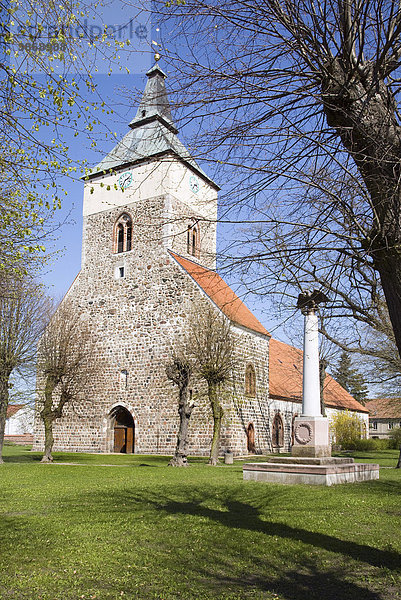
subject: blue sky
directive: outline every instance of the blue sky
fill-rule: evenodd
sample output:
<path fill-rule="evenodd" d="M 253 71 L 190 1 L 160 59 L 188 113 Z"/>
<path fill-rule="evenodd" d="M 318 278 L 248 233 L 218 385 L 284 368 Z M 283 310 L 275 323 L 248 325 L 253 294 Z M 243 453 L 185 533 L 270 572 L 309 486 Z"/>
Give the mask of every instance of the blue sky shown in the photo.
<path fill-rule="evenodd" d="M 98 75 L 93 77 L 99 93 L 107 104 L 113 107 L 114 114 L 103 114 L 100 118 L 102 123 L 92 135 L 100 140 L 96 149 L 91 147 L 91 141 L 86 131 L 79 131 L 78 136 L 74 136 L 75 130 L 66 128 L 64 135 L 64 140 L 69 147 L 69 156 L 75 161 L 87 160 L 90 167 L 94 166 L 111 150 L 115 143 L 111 137 L 105 141 L 103 131 L 111 128 L 117 135 L 117 139 L 121 139 L 128 129 L 128 123 L 135 113 L 136 109 L 134 99 L 135 91 L 144 87 L 146 80 L 145 70 L 141 76 L 136 74 L 114 75 Z M 81 258 L 82 226 L 82 201 L 84 184 L 80 177 L 81 174 L 76 174 L 67 180 L 63 179 L 63 186 L 68 196 L 62 196 L 62 209 L 56 213 L 56 221 L 65 222 L 55 234 L 55 238 L 48 246 L 50 252 L 56 251 L 55 258 L 51 260 L 44 270 L 42 279 L 48 288 L 50 293 L 57 298 L 63 296 L 73 281 L 80 268 Z M 130 108 L 126 97 L 128 91 L 132 90 L 132 104 Z"/>

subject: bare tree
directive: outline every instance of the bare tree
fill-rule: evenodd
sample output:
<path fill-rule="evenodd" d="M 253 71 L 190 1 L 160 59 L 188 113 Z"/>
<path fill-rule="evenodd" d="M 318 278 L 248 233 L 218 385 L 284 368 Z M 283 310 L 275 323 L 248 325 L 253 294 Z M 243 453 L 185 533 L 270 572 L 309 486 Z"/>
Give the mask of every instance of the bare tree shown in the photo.
<path fill-rule="evenodd" d="M 222 420 L 224 413 L 221 396 L 221 386 L 231 378 L 232 371 L 236 364 L 234 356 L 234 343 L 231 331 L 231 323 L 227 318 L 208 304 L 193 311 L 190 319 L 188 351 L 195 364 L 196 373 L 207 383 L 208 391 L 208 396 L 213 418 L 213 432 L 209 463 L 215 466 L 218 462 Z"/>
<path fill-rule="evenodd" d="M 36 347 L 49 313 L 49 300 L 44 295 L 42 286 L 37 284 L 27 277 L 22 277 L 11 279 L 2 279 L 0 283 L 0 463 L 3 463 L 2 456 L 7 408 L 9 401 L 9 389 L 11 385 L 10 379 L 12 374 L 26 372 L 34 368 L 36 356 Z"/>
<path fill-rule="evenodd" d="M 177 436 L 177 443 L 174 455 L 170 461 L 168 466 L 187 466 L 188 442 L 188 431 L 190 418 L 194 407 L 194 403 L 189 392 L 189 385 L 193 369 L 193 365 L 187 354 L 186 349 L 184 348 L 180 351 L 175 350 L 172 359 L 166 366 L 166 377 L 178 387 L 179 394 L 178 409 L 180 419 L 179 430 Z"/>
<path fill-rule="evenodd" d="M 83 321 L 78 310 L 66 299 L 58 308 L 51 318 L 42 336 L 38 349 L 38 410 L 44 426 L 45 444 L 42 462 L 49 462 L 53 461 L 52 450 L 54 442 L 53 431 L 53 425 L 55 421 L 62 418 L 65 404 L 79 402 L 84 398 L 89 384 L 98 371 L 98 366 L 92 338 L 88 324 Z"/>
<path fill-rule="evenodd" d="M 367 273 L 376 272 L 386 301 L 397 347 L 401 353 L 401 269 L 399 260 L 401 236 L 401 184 L 400 171 L 401 129 L 397 98 L 400 91 L 401 10 L 397 2 L 341 0 L 294 2 L 290 0 L 264 0 L 257 2 L 190 0 L 168 9 L 163 1 L 158 4 L 160 14 L 174 23 L 179 49 L 175 55 L 172 41 L 168 43 L 166 54 L 170 55 L 178 72 L 176 90 L 189 118 L 201 125 L 206 134 L 200 133 L 192 146 L 209 161 L 217 161 L 221 179 L 227 173 L 226 219 L 267 223 L 271 236 L 261 233 L 269 249 L 260 260 L 266 264 L 276 249 L 272 244 L 275 222 L 299 232 L 289 250 L 304 257 L 313 277 L 314 257 L 330 252 L 337 253 L 341 260 L 332 262 L 324 277 L 329 283 L 341 279 L 348 292 L 354 284 L 352 264 L 367 265 Z M 337 296 L 353 317 L 358 312 L 353 305 L 353 293 Z M 362 308 L 369 299 L 369 291 L 362 291 Z M 187 30 L 188 53 L 182 52 Z M 354 199 L 349 201 L 350 189 Z"/>

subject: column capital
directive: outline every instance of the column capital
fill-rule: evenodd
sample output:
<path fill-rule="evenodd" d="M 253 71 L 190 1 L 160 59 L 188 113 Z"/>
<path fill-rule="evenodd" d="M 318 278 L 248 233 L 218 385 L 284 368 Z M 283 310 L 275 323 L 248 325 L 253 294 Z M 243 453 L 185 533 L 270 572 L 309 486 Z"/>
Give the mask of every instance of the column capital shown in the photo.
<path fill-rule="evenodd" d="M 303 291 L 299 294 L 297 302 L 297 306 L 301 311 L 303 315 L 314 314 L 318 312 L 319 306 L 320 303 L 324 303 L 329 301 L 329 299 L 322 291 L 315 289 L 311 290 L 307 290 Z"/>

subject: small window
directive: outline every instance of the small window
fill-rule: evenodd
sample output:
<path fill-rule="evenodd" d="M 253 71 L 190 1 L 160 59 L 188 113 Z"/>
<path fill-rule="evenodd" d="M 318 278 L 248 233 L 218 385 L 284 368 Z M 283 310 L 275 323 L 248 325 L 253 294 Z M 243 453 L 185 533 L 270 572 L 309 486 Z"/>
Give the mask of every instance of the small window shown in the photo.
<path fill-rule="evenodd" d="M 188 226 L 187 231 L 187 253 L 199 259 L 200 255 L 200 234 L 199 223 L 195 223 Z"/>
<path fill-rule="evenodd" d="M 375 430 L 377 430 L 378 426 L 377 421 L 374 421 L 370 423 L 370 427 Z"/>
<path fill-rule="evenodd" d="M 127 389 L 128 385 L 128 371 L 124 369 L 120 371 L 120 388 L 124 390 L 125 389 Z"/>
<path fill-rule="evenodd" d="M 389 422 L 388 424 L 388 428 L 389 430 L 394 428 L 394 422 Z"/>
<path fill-rule="evenodd" d="M 256 374 L 254 366 L 252 364 L 248 364 L 246 368 L 245 375 L 245 393 L 247 396 L 254 397 L 256 396 Z"/>
<path fill-rule="evenodd" d="M 114 234 L 114 252 L 120 253 L 132 250 L 132 221 L 129 215 L 124 214 L 120 216 L 115 225 Z"/>
<path fill-rule="evenodd" d="M 125 268 L 123 267 L 119 267 L 119 276 L 120 278 L 124 278 L 125 272 Z"/>

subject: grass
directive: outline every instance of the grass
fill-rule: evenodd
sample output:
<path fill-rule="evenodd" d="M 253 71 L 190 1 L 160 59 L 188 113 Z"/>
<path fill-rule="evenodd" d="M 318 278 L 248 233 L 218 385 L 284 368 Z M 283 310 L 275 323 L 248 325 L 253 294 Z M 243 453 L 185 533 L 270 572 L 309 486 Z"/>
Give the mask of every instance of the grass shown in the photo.
<path fill-rule="evenodd" d="M 230 466 L 210 468 L 199 458 L 187 469 L 166 468 L 166 457 L 56 453 L 56 462 L 75 462 L 80 466 L 39 464 L 40 455 L 21 447 L 5 446 L 6 463 L 0 470 L 0 598 L 20 600 L 136 599 L 143 600 L 205 600 L 217 598 L 224 600 L 257 599 L 306 600 L 384 600 L 401 598 L 401 510 L 400 506 L 401 470 L 382 468 L 379 481 L 326 488 L 311 486 L 285 486 L 242 481 L 241 460 Z M 384 451 L 378 454 L 354 453 L 358 460 L 378 462 L 385 467 L 395 466 L 397 451 Z"/>

